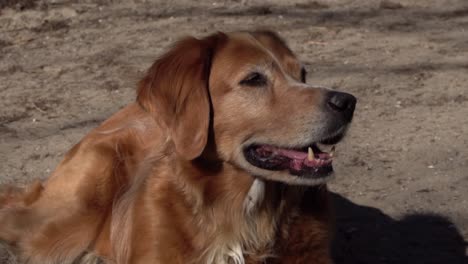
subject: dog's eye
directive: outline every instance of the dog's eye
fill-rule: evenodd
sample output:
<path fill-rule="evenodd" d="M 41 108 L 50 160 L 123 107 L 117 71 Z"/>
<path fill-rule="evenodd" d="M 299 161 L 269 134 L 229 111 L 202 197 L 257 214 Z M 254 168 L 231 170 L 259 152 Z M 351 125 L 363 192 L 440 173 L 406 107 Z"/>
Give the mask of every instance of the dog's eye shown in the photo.
<path fill-rule="evenodd" d="M 264 86 L 267 84 L 267 80 L 266 76 L 262 74 L 257 72 L 255 72 L 248 74 L 240 83 L 240 85 L 255 86 Z"/>
<path fill-rule="evenodd" d="M 303 68 L 301 68 L 300 78 L 302 83 L 306 83 L 306 77 L 307 73 L 305 69 Z"/>

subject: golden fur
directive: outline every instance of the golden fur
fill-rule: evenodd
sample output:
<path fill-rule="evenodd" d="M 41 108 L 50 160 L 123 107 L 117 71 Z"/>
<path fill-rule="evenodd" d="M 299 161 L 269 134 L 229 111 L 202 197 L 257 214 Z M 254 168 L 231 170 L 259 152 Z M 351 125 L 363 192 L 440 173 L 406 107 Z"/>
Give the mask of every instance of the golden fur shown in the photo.
<path fill-rule="evenodd" d="M 47 181 L 33 184 L 28 189 L 5 189 L 0 196 L 0 239 L 12 246 L 25 261 L 32 263 L 71 263 L 78 260 L 93 262 L 90 254 L 110 263 L 331 263 L 329 248 L 331 220 L 327 189 L 324 184 L 328 178 L 314 179 L 294 177 L 283 171 L 268 171 L 250 165 L 242 156 L 242 148 L 253 142 L 291 147 L 322 139 L 327 132 L 328 118 L 321 105 L 328 90 L 305 85 L 302 66 L 294 54 L 276 34 L 268 31 L 218 33 L 202 39 L 187 38 L 180 41 L 154 63 L 139 85 L 136 102 L 125 107 L 87 135 L 69 151 Z M 264 72 L 270 81 L 267 88 L 239 87 L 239 81 L 252 69 Z"/>

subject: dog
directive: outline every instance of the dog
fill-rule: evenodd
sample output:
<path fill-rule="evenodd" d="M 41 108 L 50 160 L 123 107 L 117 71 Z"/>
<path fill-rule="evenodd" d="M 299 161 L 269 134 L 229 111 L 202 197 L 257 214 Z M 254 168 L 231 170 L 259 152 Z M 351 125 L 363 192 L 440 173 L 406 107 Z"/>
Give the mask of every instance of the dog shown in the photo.
<path fill-rule="evenodd" d="M 352 120 L 357 98 L 349 94 L 306 84 L 306 72 L 302 64 L 280 36 L 273 32 L 260 30 L 247 32 L 216 33 L 200 39 L 189 37 L 181 40 L 155 61 L 138 85 L 136 100 L 112 116 L 87 135 L 65 155 L 64 159 L 45 182 L 36 182 L 25 188 L 3 187 L 0 197 L 0 239 L 13 248 L 23 261 L 30 263 L 71 263 L 99 261 L 106 263 L 191 263 L 252 264 L 256 263 L 319 264 L 332 263 L 329 247 L 333 232 L 333 215 L 326 184 L 332 177 L 334 148 L 328 153 L 322 150 L 325 145 L 334 145 L 343 138 Z"/>

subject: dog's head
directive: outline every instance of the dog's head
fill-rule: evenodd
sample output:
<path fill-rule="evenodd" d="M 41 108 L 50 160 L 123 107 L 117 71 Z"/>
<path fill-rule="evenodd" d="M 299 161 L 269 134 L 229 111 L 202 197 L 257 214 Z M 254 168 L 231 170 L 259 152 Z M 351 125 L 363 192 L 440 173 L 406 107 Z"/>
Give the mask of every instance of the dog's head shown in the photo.
<path fill-rule="evenodd" d="M 140 84 L 137 101 L 167 127 L 177 155 L 183 159 L 190 160 L 203 157 L 209 148 L 221 160 L 239 167 L 257 177 L 294 184 L 312 185 L 324 183 L 332 173 L 333 154 L 321 151 L 318 144 L 336 144 L 344 135 L 352 119 L 356 101 L 352 95 L 305 84 L 305 70 L 293 53 L 276 34 L 266 31 L 242 32 L 226 34 L 220 33 L 201 39 L 190 38 L 180 41 L 168 52 L 156 61 Z"/>

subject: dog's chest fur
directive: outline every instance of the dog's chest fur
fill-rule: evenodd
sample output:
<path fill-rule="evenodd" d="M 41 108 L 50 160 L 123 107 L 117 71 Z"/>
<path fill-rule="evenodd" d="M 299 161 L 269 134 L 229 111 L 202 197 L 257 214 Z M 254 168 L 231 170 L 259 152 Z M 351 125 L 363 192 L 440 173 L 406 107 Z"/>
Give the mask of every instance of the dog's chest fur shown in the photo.
<path fill-rule="evenodd" d="M 212 263 L 229 264 L 237 264 L 252 263 L 248 259 L 260 261 L 266 259 L 270 254 L 274 245 L 273 241 L 277 230 L 275 220 L 259 219 L 263 217 L 252 216 L 252 219 L 248 219 L 243 223 L 237 224 L 237 232 L 235 233 L 220 236 L 211 243 L 206 250 L 203 263 L 212 264 Z"/>
<path fill-rule="evenodd" d="M 214 263 L 225 264 L 239 264 L 263 262 L 266 258 L 270 257 L 273 251 L 274 243 L 277 229 L 276 218 L 275 216 L 268 220 L 265 216 L 247 216 L 251 219 L 245 219 L 245 221 L 239 223 L 234 226 L 236 232 L 232 232 L 231 234 L 224 234 L 217 237 L 209 244 L 203 256 L 203 263 L 210 264 Z"/>
<path fill-rule="evenodd" d="M 284 200 L 285 191 L 279 189 L 276 185 L 272 194 L 272 187 L 268 191 L 264 182 L 260 180 L 255 180 L 246 197 L 243 204 L 243 212 L 236 221 L 234 217 L 230 224 L 232 231 L 225 234 L 222 231 L 210 244 L 203 255 L 204 260 L 201 262 L 208 264 L 216 263 L 223 264 L 243 264 L 266 263 L 267 259 L 275 256 L 276 240 L 288 230 L 288 216 L 291 209 L 292 201 L 300 197 L 300 192 Z M 278 233 L 281 224 L 281 234 Z"/>

